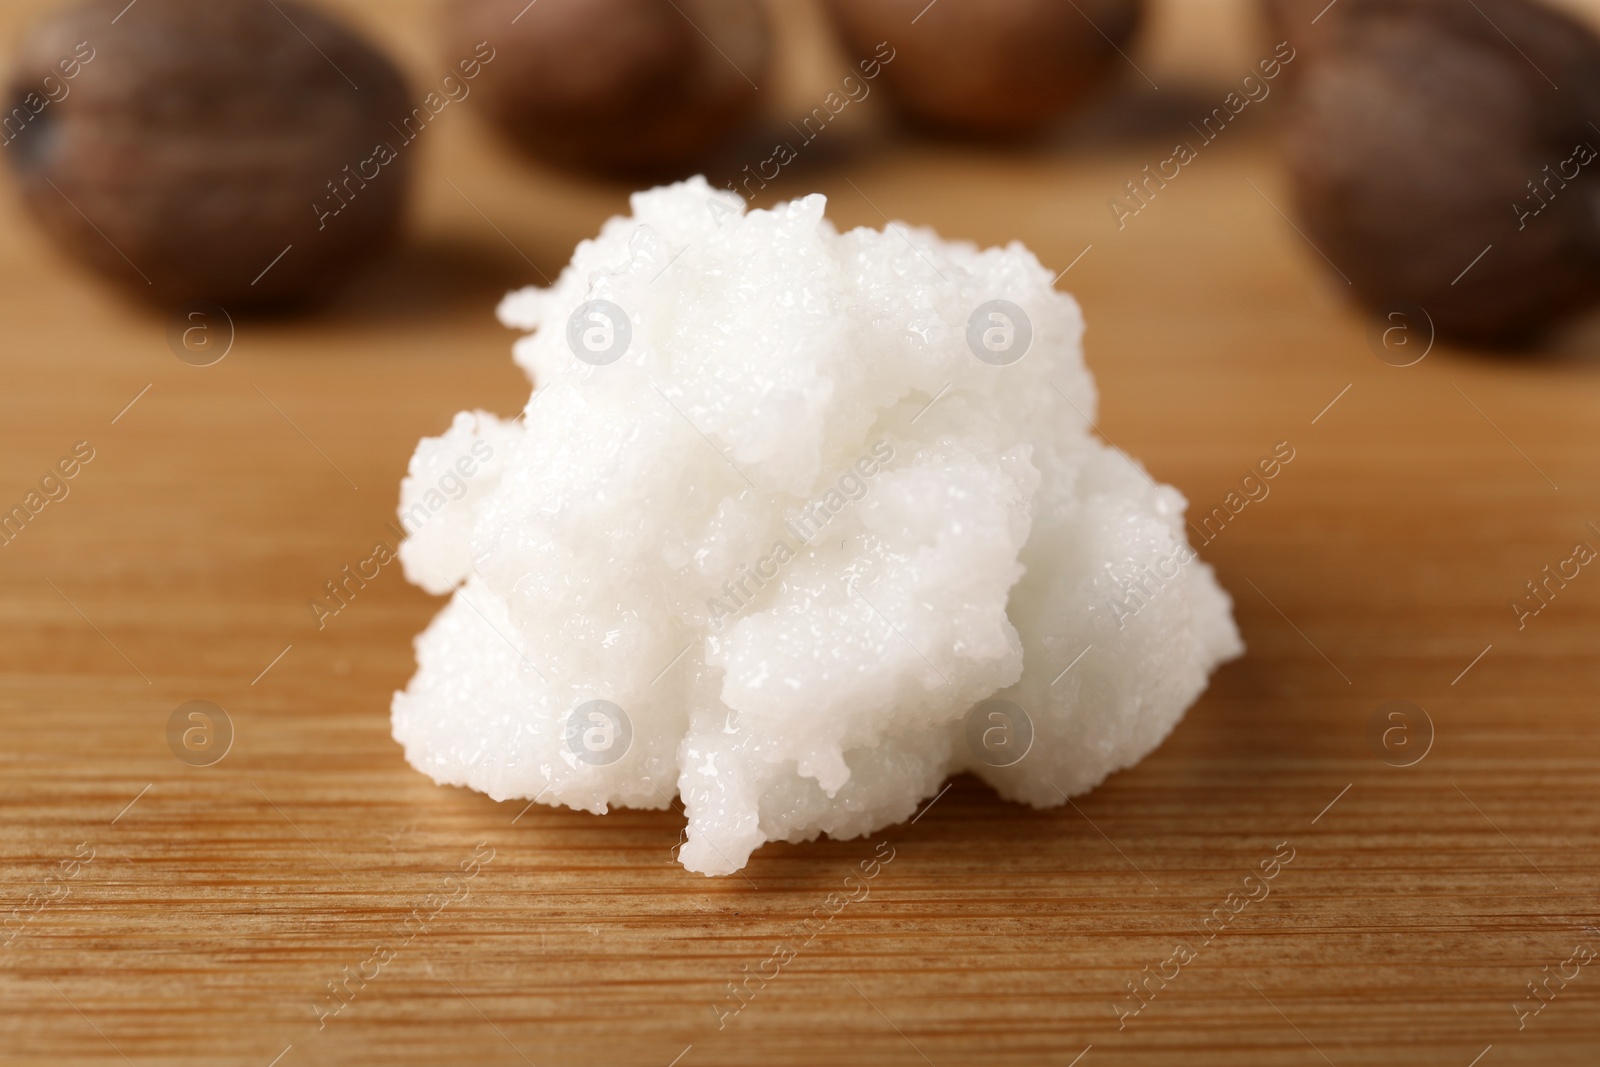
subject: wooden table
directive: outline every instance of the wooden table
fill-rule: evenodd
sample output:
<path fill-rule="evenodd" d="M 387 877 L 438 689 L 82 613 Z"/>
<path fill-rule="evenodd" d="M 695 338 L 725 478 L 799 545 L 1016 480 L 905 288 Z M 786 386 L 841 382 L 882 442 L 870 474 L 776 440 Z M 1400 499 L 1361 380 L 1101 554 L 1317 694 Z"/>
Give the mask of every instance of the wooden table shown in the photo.
<path fill-rule="evenodd" d="M 536 1064 L 540 1065 L 1107 1064 L 1594 1064 L 1600 1057 L 1600 968 L 1567 963 L 1577 945 L 1600 949 L 1600 742 L 1595 735 L 1600 576 L 1585 569 L 1520 630 L 1511 603 L 1580 541 L 1600 548 L 1600 369 L 1581 330 L 1552 353 L 1493 359 L 1440 346 L 1406 369 L 1378 361 L 1338 279 L 1277 212 L 1288 201 L 1260 124 L 1230 132 L 1120 232 L 1104 203 L 1167 139 L 1082 139 L 1035 154 L 856 136 L 793 168 L 772 195 L 822 190 L 839 225 L 882 224 L 876 210 L 981 243 L 1023 239 L 1057 270 L 1085 307 L 1106 435 L 1207 511 L 1280 440 L 1298 457 L 1204 552 L 1234 596 L 1249 654 L 1222 670 L 1165 746 L 1072 807 L 1035 813 L 961 778 L 921 820 L 865 840 L 762 847 L 742 878 L 706 879 L 675 864 L 679 814 L 619 811 L 601 818 L 438 787 L 406 765 L 389 732 L 389 698 L 413 671 L 411 640 L 440 606 L 389 568 L 320 632 L 306 601 L 386 533 L 412 446 L 468 406 L 514 412 L 527 395 L 491 309 L 502 291 L 560 268 L 575 242 L 624 205 L 624 189 L 557 175 L 508 157 L 463 115 L 426 147 L 413 242 L 325 311 L 306 320 L 242 321 L 227 359 L 202 369 L 175 360 L 160 317 L 124 304 L 68 266 L 7 203 L 0 225 L 0 312 L 6 325 L 0 405 L 0 503 L 8 507 L 81 440 L 95 456 L 0 557 L 0 901 L 56 893 L 0 954 L 0 1060 L 7 1064 Z M 721 1029 L 714 1010 L 884 838 L 895 862 Z M 195 698 L 225 707 L 236 735 L 220 763 L 189 767 L 168 749 L 168 717 Z M 1209 942 L 1200 923 L 1284 844 L 1294 859 Z M 424 9 L 410 3 L 366 21 L 427 75 Z M 1391 699 L 1427 709 L 1385 747 L 1368 736 L 1373 713 Z M 370 976 L 319 1029 L 329 983 L 358 971 Z M 433 913 L 448 875 L 489 850 L 460 898 Z M 1528 985 L 1562 969 L 1578 972 L 1536 1016 Z M 1137 1001 L 1127 984 L 1164 971 L 1181 941 L 1194 955 Z"/>

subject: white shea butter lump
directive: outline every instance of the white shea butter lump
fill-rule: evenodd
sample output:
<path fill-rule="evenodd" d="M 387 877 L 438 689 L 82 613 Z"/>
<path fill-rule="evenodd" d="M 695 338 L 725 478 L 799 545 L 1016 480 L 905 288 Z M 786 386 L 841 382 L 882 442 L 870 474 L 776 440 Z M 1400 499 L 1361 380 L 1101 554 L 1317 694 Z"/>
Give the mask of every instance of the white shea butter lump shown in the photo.
<path fill-rule="evenodd" d="M 443 436 L 421 441 L 402 488 L 403 566 L 410 581 L 452 599 L 416 642 L 418 673 L 393 701 L 393 731 L 412 764 L 439 782 L 602 813 L 612 805 L 664 808 L 679 796 L 689 821 L 678 859 L 693 872 L 735 873 L 764 841 L 859 836 L 907 818 L 953 774 L 971 770 L 1007 799 L 1056 806 L 1151 752 L 1201 692 L 1213 667 L 1243 651 L 1225 594 L 1185 540 L 1183 498 L 1092 435 L 1097 394 L 1081 355 L 1082 312 L 1020 243 L 988 251 L 901 225 L 837 233 L 818 194 L 759 211 L 697 179 L 633 196 L 631 217 L 614 217 L 576 252 L 554 287 L 513 292 L 498 309 L 503 323 L 530 331 L 513 349 L 536 388 L 517 420 L 463 412 Z"/>

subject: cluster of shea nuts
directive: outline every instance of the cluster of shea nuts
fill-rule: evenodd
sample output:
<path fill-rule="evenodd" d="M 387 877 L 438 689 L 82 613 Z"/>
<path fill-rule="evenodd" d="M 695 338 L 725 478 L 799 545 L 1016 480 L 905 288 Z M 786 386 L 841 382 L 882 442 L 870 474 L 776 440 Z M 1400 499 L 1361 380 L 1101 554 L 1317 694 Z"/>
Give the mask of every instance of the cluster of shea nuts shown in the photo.
<path fill-rule="evenodd" d="M 301 0 L 85 0 L 43 21 L 22 41 L 6 81 L 0 142 L 29 211 L 68 253 L 124 287 L 165 306 L 203 299 L 233 307 L 293 305 L 325 294 L 394 242 L 402 224 L 418 131 L 452 101 L 473 92 L 480 113 L 527 153 L 564 166 L 642 181 L 683 177 L 750 122 L 766 98 L 774 43 L 765 2 L 751 0 L 440 0 L 439 39 L 452 71 L 441 92 L 413 93 L 391 60 L 348 28 Z M 1480 345 L 1522 344 L 1600 301 L 1600 209 L 1591 175 L 1600 165 L 1600 37 L 1544 0 L 1263 0 L 1276 33 L 1298 49 L 1282 125 L 1284 155 L 1303 231 L 1372 311 L 1421 306 L 1441 335 Z M 969 136 L 1016 139 L 1046 130 L 1112 79 L 1145 15 L 1142 0 L 823 0 L 822 8 L 851 59 L 894 48 L 879 85 L 892 109 L 916 125 Z"/>
<path fill-rule="evenodd" d="M 168 307 L 201 300 L 238 308 L 295 305 L 324 295 L 392 244 L 400 231 L 414 162 L 410 142 L 451 101 L 476 92 L 485 116 L 528 153 L 570 167 L 638 179 L 682 177 L 750 120 L 762 102 L 773 49 L 766 5 L 754 0 L 440 0 L 439 34 L 446 59 L 471 63 L 440 91 L 413 94 L 392 62 L 351 30 L 302 0 L 86 0 L 44 20 L 23 39 L 5 83 L 3 144 L 28 210 L 68 254 L 135 294 Z M 885 36 L 905 43 L 886 91 L 909 117 L 951 129 L 994 134 L 1028 133 L 1069 109 L 1105 72 L 1108 57 L 1138 22 L 1139 0 L 1081 0 L 1079 8 L 1040 0 L 945 0 L 927 12 L 907 0 L 833 2 L 830 10 L 847 48 L 869 54 Z"/>

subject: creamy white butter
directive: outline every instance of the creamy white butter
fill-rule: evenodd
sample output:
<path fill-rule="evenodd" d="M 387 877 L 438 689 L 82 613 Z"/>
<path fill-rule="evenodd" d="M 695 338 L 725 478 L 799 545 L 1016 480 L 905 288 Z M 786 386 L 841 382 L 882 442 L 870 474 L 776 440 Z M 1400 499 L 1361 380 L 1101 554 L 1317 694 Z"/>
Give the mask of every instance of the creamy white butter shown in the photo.
<path fill-rule="evenodd" d="M 818 195 L 747 214 L 740 198 L 695 180 L 633 196 L 631 218 L 615 217 L 579 248 L 555 285 L 508 295 L 499 317 L 529 333 L 513 350 L 537 386 L 519 421 L 464 412 L 445 435 L 421 442 L 402 489 L 401 517 L 415 531 L 400 552 L 409 579 L 453 598 L 416 643 L 419 671 L 393 704 L 393 730 L 414 765 L 440 782 L 603 813 L 611 805 L 663 808 L 680 795 L 690 823 L 680 862 L 707 875 L 734 873 L 763 841 L 858 836 L 907 817 L 953 773 L 970 769 L 1011 799 L 1052 807 L 1140 759 L 1166 736 L 1218 664 L 1242 651 L 1227 597 L 1185 540 L 1183 498 L 1092 435 L 1096 391 L 1081 357 L 1081 310 L 1022 245 L 983 250 L 902 225 L 837 233 Z"/>

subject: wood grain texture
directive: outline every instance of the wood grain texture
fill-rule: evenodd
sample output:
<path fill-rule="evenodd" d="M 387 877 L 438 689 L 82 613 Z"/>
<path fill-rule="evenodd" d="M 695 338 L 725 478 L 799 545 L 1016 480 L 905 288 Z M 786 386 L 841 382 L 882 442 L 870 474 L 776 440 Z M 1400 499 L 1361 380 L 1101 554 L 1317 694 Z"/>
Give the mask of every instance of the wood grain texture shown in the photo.
<path fill-rule="evenodd" d="M 1600 968 L 1585 968 L 1521 1029 L 1513 1005 L 1600 927 L 1600 741 L 1596 735 L 1600 577 L 1586 569 L 1520 631 L 1510 603 L 1581 540 L 1600 546 L 1600 378 L 1592 332 L 1576 331 L 1554 353 L 1492 359 L 1440 347 L 1404 370 L 1377 361 L 1340 281 L 1275 210 L 1288 204 L 1256 117 L 1216 143 L 1120 232 L 1104 201 L 1167 147 L 1159 113 L 1133 96 L 1152 131 L 1144 139 L 1083 138 L 1035 153 L 970 150 L 875 135 L 869 124 L 796 163 L 766 198 L 823 190 L 839 225 L 882 225 L 884 213 L 983 244 L 1023 239 L 1058 271 L 1092 245 L 1060 283 L 1083 301 L 1106 435 L 1208 512 L 1276 442 L 1291 441 L 1297 459 L 1203 551 L 1231 590 L 1247 646 L 1153 756 L 1067 808 L 1036 813 L 962 778 L 918 821 L 863 840 L 762 847 L 742 877 L 708 880 L 675 865 L 680 814 L 620 811 L 604 817 L 504 803 L 435 785 L 407 766 L 389 734 L 388 699 L 413 670 L 411 640 L 440 606 L 389 568 L 319 632 L 306 601 L 387 533 L 409 451 L 462 407 L 514 412 L 527 394 L 491 308 L 502 291 L 559 269 L 575 242 L 625 205 L 625 190 L 554 174 L 505 156 L 462 109 L 425 147 L 413 243 L 312 319 L 241 322 L 228 358 L 203 370 L 175 360 L 161 318 L 122 303 L 66 265 L 7 203 L 0 218 L 0 503 L 8 507 L 79 440 L 96 456 L 0 557 L 0 905 L 16 908 L 83 845 L 94 856 L 0 953 L 0 1063 L 17 1064 L 912 1065 L 1590 1065 L 1600 1059 Z M 802 923 L 884 839 L 894 860 L 722 1028 L 713 1007 L 780 945 L 804 942 Z M 179 763 L 165 741 L 171 711 L 191 698 L 220 703 L 237 728 L 232 751 L 209 769 Z M 1428 755 L 1410 768 L 1389 767 L 1367 739 L 1372 712 L 1389 699 L 1415 700 L 1436 726 Z M 429 78 L 425 5 L 347 7 Z M 1209 944 L 1199 924 L 1286 841 L 1295 857 Z M 1121 1029 L 1115 1005 L 1182 940 L 1197 954 Z M 345 970 L 366 969 L 379 944 L 395 953 L 322 1028 L 314 1009 Z M 406 917 L 434 905 L 482 842 L 494 856 L 412 937 Z"/>

